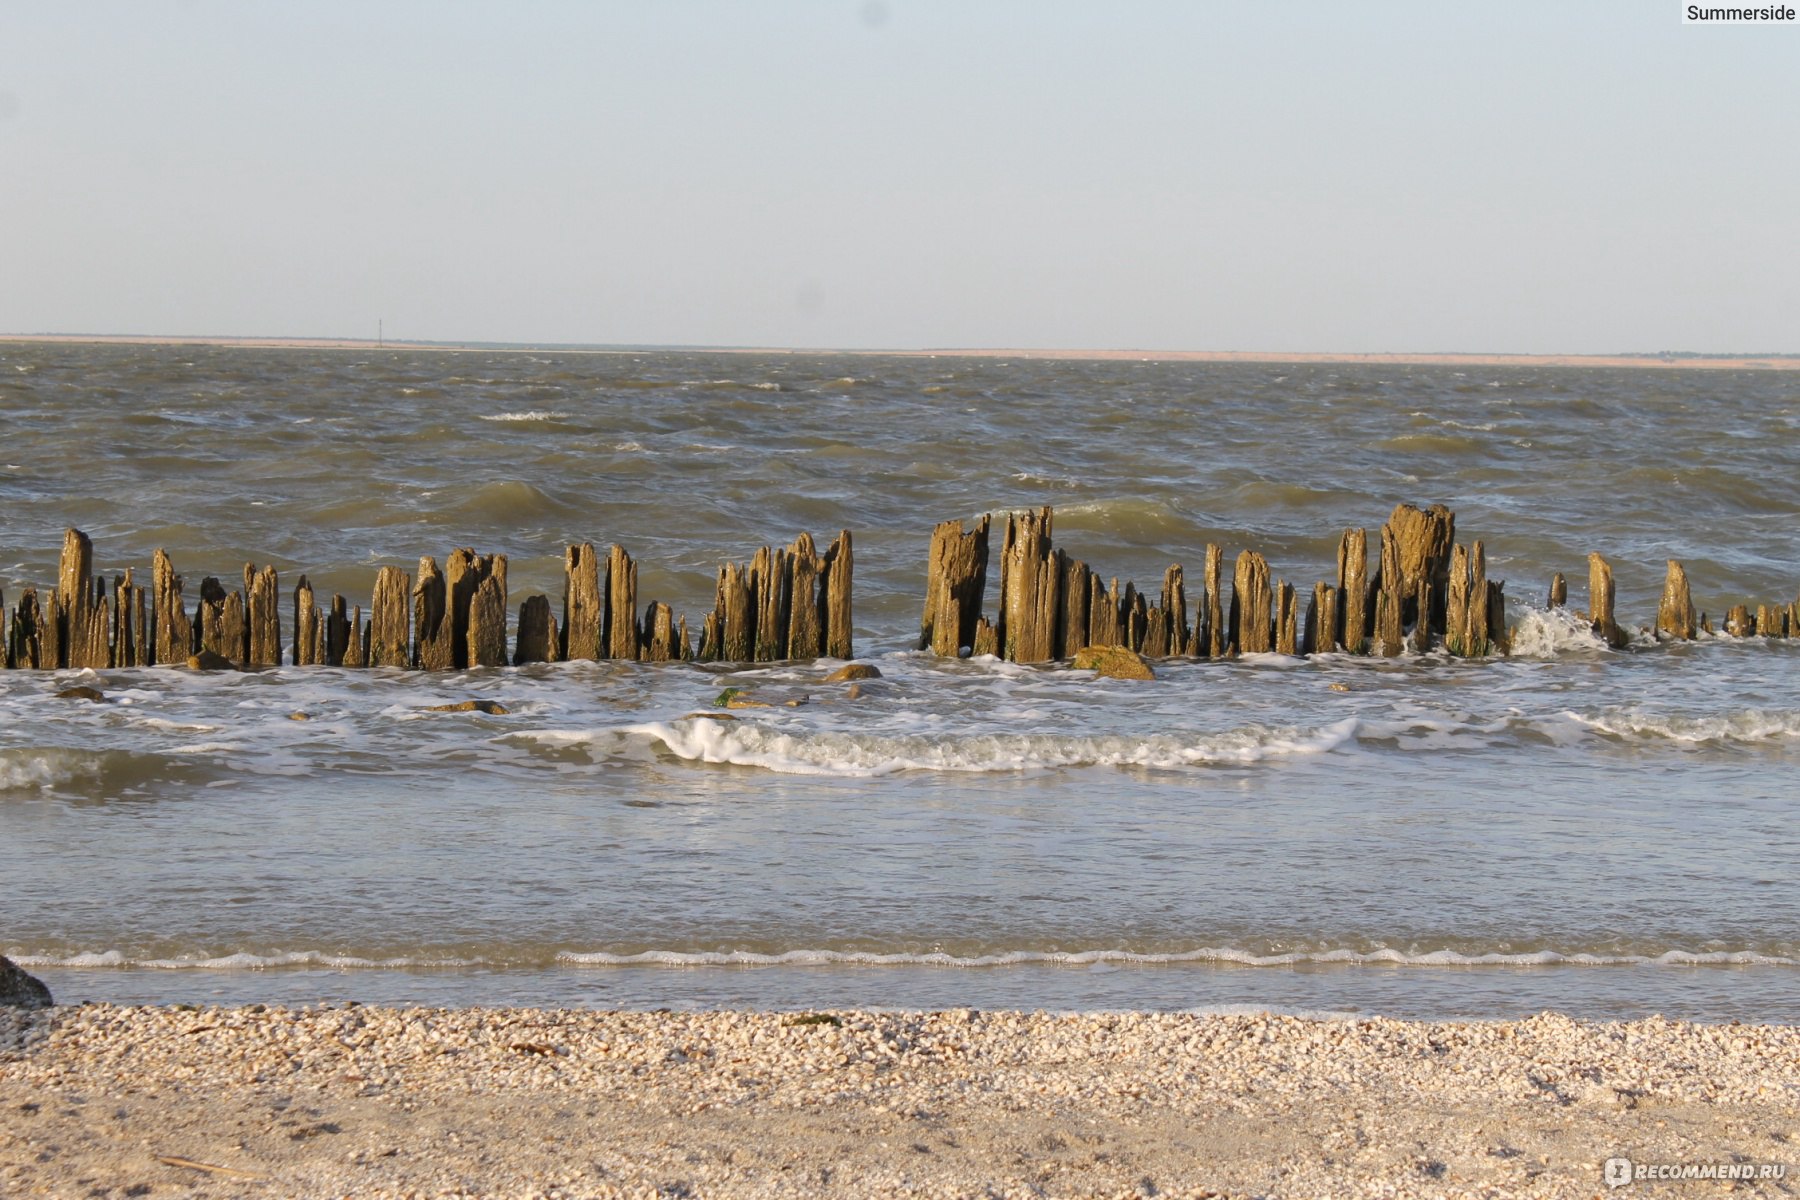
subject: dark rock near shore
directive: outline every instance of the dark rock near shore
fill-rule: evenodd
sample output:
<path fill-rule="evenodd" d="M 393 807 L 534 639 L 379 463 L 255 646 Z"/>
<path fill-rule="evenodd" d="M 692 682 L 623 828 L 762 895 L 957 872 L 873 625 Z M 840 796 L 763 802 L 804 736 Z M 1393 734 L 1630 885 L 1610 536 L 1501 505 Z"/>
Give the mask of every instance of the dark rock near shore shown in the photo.
<path fill-rule="evenodd" d="M 449 704 L 427 706 L 425 711 L 438 712 L 479 712 L 490 715 L 506 715 L 511 711 L 497 701 L 481 699 L 473 699 Z"/>
<path fill-rule="evenodd" d="M 208 671 L 237 670 L 237 664 L 225 656 L 212 650 L 203 649 L 187 659 L 187 665 L 191 670 Z"/>
<path fill-rule="evenodd" d="M 1116 646 L 1090 646 L 1084 648 L 1076 654 L 1073 664 L 1074 669 L 1092 670 L 1102 677 L 1139 680 L 1150 680 L 1155 678 L 1153 671 L 1142 656 L 1124 647 Z"/>
<path fill-rule="evenodd" d="M 0 956 L 0 1006 L 6 1006 L 30 1009 L 51 1007 L 54 1002 L 49 990 L 44 983 L 20 968 L 4 956 Z"/>
<path fill-rule="evenodd" d="M 882 678 L 882 674 L 874 665 L 861 663 L 851 663 L 837 669 L 826 676 L 824 683 L 844 682 Z"/>
<path fill-rule="evenodd" d="M 105 694 L 99 689 L 84 685 L 67 688 L 56 693 L 56 698 L 86 700 L 92 702 L 105 702 L 106 698 Z"/>

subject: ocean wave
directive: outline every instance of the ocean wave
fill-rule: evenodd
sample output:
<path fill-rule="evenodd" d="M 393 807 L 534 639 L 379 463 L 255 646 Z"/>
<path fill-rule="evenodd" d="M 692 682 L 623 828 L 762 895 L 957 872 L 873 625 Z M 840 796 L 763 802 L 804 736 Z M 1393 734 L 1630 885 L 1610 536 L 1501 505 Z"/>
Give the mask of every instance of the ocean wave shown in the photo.
<path fill-rule="evenodd" d="M 33 748 L 0 750 L 0 793 L 53 789 L 59 785 L 83 779 L 96 779 L 101 775 L 104 764 L 103 754 L 64 748 Z"/>
<path fill-rule="evenodd" d="M 1622 739 L 1695 745 L 1720 744 L 1752 745 L 1800 737 L 1800 712 L 1749 708 L 1727 713 L 1699 716 L 1654 713 L 1633 707 L 1615 707 L 1592 713 L 1564 712 L 1563 716 L 1599 733 Z"/>
<path fill-rule="evenodd" d="M 1219 733 L 1089 736 L 1036 734 L 891 735 L 832 732 L 792 733 L 748 723 L 727 724 L 706 720 L 650 723 L 626 727 L 622 732 L 659 743 L 667 752 L 691 762 L 760 767 L 781 773 L 867 777 L 908 771 L 999 772 L 1090 766 L 1174 768 L 1213 764 L 1243 764 L 1278 757 L 1327 753 L 1355 739 L 1359 721 L 1350 718 L 1319 728 L 1247 726 Z"/>
<path fill-rule="evenodd" d="M 478 419 L 491 422 L 524 423 L 561 421 L 567 419 L 569 414 L 565 412 L 535 409 L 523 411 L 511 411 L 494 414 L 481 415 Z"/>
<path fill-rule="evenodd" d="M 1511 630 L 1511 655 L 1518 658 L 1553 659 L 1567 655 L 1606 652 L 1608 648 L 1606 642 L 1594 633 L 1589 622 L 1568 608 L 1546 609 L 1530 608 L 1523 611 Z"/>
<path fill-rule="evenodd" d="M 25 968 L 245 971 L 317 968 L 337 970 L 440 970 L 548 967 L 607 968 L 925 967 L 943 969 L 1001 969 L 1023 967 L 1167 966 L 1200 965 L 1254 968 L 1318 966 L 1437 968 L 1650 967 L 1797 967 L 1800 959 L 1788 954 L 1743 950 L 1700 951 L 1673 948 L 1651 953 L 1543 949 L 1523 952 L 1328 948 L 1271 953 L 1224 945 L 1163 952 L 1110 948 L 1067 950 L 1022 948 L 972 954 L 807 948 L 777 951 L 656 949 L 626 952 L 561 950 L 537 955 L 394 955 L 382 957 L 321 951 L 239 952 L 223 955 L 132 957 L 117 950 L 75 952 L 67 955 L 18 953 L 10 957 Z"/>

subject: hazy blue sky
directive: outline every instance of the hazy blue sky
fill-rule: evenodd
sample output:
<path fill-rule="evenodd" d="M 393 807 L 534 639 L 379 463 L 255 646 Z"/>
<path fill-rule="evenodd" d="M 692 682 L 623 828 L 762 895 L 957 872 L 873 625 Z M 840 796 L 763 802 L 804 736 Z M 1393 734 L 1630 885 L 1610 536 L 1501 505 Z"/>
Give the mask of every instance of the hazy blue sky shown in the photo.
<path fill-rule="evenodd" d="M 762 2 L 521 3 L 0 3 L 0 331 L 373 336 L 430 339 L 863 347 L 1032 346 L 1266 350 L 1800 350 L 1800 27 L 1683 27 L 1676 0 L 1564 3 Z"/>

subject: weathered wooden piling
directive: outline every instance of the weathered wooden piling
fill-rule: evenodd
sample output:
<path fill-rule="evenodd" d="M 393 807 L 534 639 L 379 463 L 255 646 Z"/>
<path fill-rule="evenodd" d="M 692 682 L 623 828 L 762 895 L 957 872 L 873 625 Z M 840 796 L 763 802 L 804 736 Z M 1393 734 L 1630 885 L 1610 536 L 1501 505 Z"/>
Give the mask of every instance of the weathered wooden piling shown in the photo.
<path fill-rule="evenodd" d="M 1201 647 L 1200 656 L 1215 659 L 1224 658 L 1228 652 L 1230 628 L 1222 596 L 1222 575 L 1223 549 L 1216 544 L 1208 543 L 1204 551 L 1204 599 L 1205 611 L 1199 622 L 1201 629 L 1196 641 Z"/>
<path fill-rule="evenodd" d="M 292 650 L 292 664 L 298 666 L 319 665 L 322 660 L 321 646 L 322 632 L 313 589 L 307 576 L 302 575 L 296 585 L 294 597 L 294 625 L 295 637 Z"/>
<path fill-rule="evenodd" d="M 1669 559 L 1664 587 L 1659 605 L 1656 628 L 1660 635 L 1678 640 L 1693 640 L 1697 631 L 1695 608 L 1692 602 L 1688 579 L 1684 569 L 1677 560 Z"/>
<path fill-rule="evenodd" d="M 1547 600 L 1547 608 L 1554 609 L 1565 607 L 1567 602 L 1567 581 L 1564 575 L 1559 572 L 1554 574 L 1549 589 Z"/>
<path fill-rule="evenodd" d="M 607 644 L 602 632 L 605 625 L 606 586 L 602 579 L 598 555 L 591 541 L 566 546 L 564 557 L 563 623 L 560 632 L 559 657 L 565 661 L 596 661 L 603 657 Z M 552 661 L 546 658 L 532 658 L 525 661 Z"/>
<path fill-rule="evenodd" d="M 452 669 L 454 665 L 452 647 L 453 627 L 447 611 L 445 578 L 433 556 L 421 557 L 412 592 L 414 640 L 411 665 L 419 669 L 439 671 Z"/>
<path fill-rule="evenodd" d="M 1232 652 L 1240 654 L 1270 652 L 1274 647 L 1270 608 L 1271 591 L 1268 565 L 1264 557 L 1255 551 L 1243 550 L 1237 557 L 1235 568 L 1229 620 Z"/>
<path fill-rule="evenodd" d="M 855 658 L 853 605 L 854 585 L 854 562 L 853 539 L 850 529 L 841 529 L 825 552 L 821 584 L 822 592 L 819 603 L 823 614 L 823 648 L 826 656 L 843 660 Z"/>
<path fill-rule="evenodd" d="M 1301 651 L 1303 655 L 1331 652 L 1339 647 L 1336 632 L 1339 623 L 1338 604 L 1340 589 L 1325 580 L 1315 584 L 1305 615 Z"/>
<path fill-rule="evenodd" d="M 990 517 L 986 514 L 966 532 L 962 520 L 944 521 L 934 527 L 927 567 L 926 596 L 918 647 L 951 658 L 973 647 L 975 625 L 980 620 L 987 573 Z"/>
<path fill-rule="evenodd" d="M 1016 662 L 1049 662 L 1058 646 L 1057 623 L 1060 594 L 1058 564 L 1051 546 L 1052 511 L 1048 506 L 1034 512 L 1008 514 L 1000 565 L 1000 610 L 997 624 L 1005 659 Z"/>
<path fill-rule="evenodd" d="M 1747 605 L 1739 603 L 1728 608 L 1724 627 L 1727 634 L 1734 637 L 1744 637 L 1753 635 L 1755 631 Z"/>
<path fill-rule="evenodd" d="M 1623 648 L 1629 644 L 1629 637 L 1614 621 L 1614 586 L 1612 568 L 1598 552 L 1590 552 L 1589 557 L 1589 618 L 1593 632 L 1614 649 Z"/>
<path fill-rule="evenodd" d="M 411 660 L 408 600 L 412 590 L 412 581 L 408 574 L 396 567 L 384 566 L 377 573 L 370 610 L 368 666 L 406 668 Z"/>
<path fill-rule="evenodd" d="M 1353 654 L 1367 653 L 1372 622 L 1368 607 L 1367 552 L 1366 529 L 1353 527 L 1344 531 L 1339 541 L 1337 589 L 1340 597 L 1341 619 L 1333 636 L 1343 648 Z"/>
<path fill-rule="evenodd" d="M 1762 603 L 1757 606 L 1756 631 L 1759 636 L 1778 638 L 1786 636 L 1785 619 L 1785 612 L 1778 606 Z"/>
<path fill-rule="evenodd" d="M 1275 586 L 1276 612 L 1275 623 L 1275 649 L 1279 654 L 1298 655 L 1300 647 L 1296 591 L 1290 583 L 1278 580 Z"/>
<path fill-rule="evenodd" d="M 622 546 L 614 544 L 610 547 L 607 572 L 608 624 L 606 644 L 608 658 L 629 661 L 638 660 L 641 636 L 637 620 L 637 566 Z"/>

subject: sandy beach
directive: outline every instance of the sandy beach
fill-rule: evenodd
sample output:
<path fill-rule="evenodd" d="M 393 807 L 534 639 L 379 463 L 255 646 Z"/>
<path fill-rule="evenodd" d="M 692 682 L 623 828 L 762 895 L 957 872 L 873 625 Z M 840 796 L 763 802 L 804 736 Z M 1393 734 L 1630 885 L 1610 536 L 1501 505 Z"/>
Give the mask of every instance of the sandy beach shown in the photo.
<path fill-rule="evenodd" d="M 1586 1023 L 1550 1014 L 1507 1023 L 1437 1024 L 1256 1015 L 937 1013 L 633 1013 L 535 1010 L 129 1008 L 92 1005 L 0 1015 L 0 1192 L 8 1196 L 1321 1196 L 1591 1196 L 1608 1194 L 1602 1163 L 1617 1155 L 1665 1169 L 1795 1165 L 1787 1181 L 1644 1183 L 1611 1192 L 1786 1194 L 1800 1183 L 1800 1029 L 1670 1022 Z"/>

